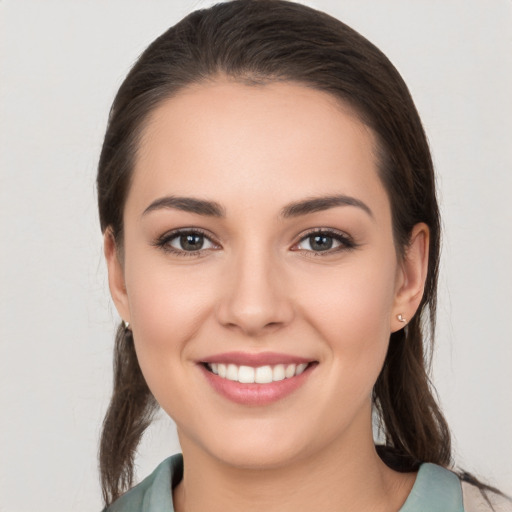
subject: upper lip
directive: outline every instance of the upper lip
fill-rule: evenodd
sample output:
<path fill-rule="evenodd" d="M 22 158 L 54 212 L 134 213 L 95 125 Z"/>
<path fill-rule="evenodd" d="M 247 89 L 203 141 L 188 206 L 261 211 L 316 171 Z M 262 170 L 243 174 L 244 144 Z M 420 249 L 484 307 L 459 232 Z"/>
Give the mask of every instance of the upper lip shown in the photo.
<path fill-rule="evenodd" d="M 257 367 L 269 365 L 286 364 L 294 364 L 309 363 L 314 360 L 293 355 L 271 352 L 252 353 L 242 352 L 226 352 L 209 356 L 198 361 L 202 363 L 215 363 L 234 364 L 238 366 L 244 366 Z"/>

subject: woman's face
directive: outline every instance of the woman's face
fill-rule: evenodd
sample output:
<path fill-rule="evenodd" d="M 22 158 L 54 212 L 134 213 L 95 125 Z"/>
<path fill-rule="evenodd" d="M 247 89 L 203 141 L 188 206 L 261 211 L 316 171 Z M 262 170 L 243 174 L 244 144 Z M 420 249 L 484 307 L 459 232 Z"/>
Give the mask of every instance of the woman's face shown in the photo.
<path fill-rule="evenodd" d="M 183 450 L 204 454 L 237 466 L 252 467 L 273 466 L 305 458 L 332 446 L 355 446 L 371 439 L 371 392 L 385 358 L 390 333 L 402 326 L 395 316 L 413 314 L 406 303 L 407 271 L 397 258 L 393 240 L 389 200 L 377 173 L 373 134 L 349 111 L 327 94 L 292 83 L 248 85 L 222 80 L 191 86 L 161 105 L 152 115 L 143 136 L 124 213 L 124 262 L 119 265 L 109 236 L 105 237 L 112 293 L 120 314 L 131 323 L 139 362 L 150 389 L 166 412 L 175 420 Z"/>

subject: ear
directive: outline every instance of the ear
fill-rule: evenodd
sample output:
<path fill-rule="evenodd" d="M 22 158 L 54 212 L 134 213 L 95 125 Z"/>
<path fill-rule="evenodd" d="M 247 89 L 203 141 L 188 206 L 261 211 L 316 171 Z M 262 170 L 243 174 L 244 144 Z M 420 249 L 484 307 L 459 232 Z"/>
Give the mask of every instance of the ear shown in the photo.
<path fill-rule="evenodd" d="M 130 322 L 130 311 L 124 276 L 124 269 L 122 263 L 122 259 L 115 241 L 114 235 L 109 227 L 104 234 L 104 253 L 107 265 L 109 286 L 110 292 L 118 313 L 125 322 Z"/>
<path fill-rule="evenodd" d="M 398 270 L 396 284 L 395 300 L 391 322 L 392 332 L 397 331 L 405 326 L 408 321 L 413 317 L 417 310 L 422 299 L 428 267 L 429 239 L 429 229 L 427 225 L 423 223 L 417 223 L 411 232 L 410 241 Z M 400 321 L 397 316 L 402 314 L 402 318 L 406 321 Z"/>

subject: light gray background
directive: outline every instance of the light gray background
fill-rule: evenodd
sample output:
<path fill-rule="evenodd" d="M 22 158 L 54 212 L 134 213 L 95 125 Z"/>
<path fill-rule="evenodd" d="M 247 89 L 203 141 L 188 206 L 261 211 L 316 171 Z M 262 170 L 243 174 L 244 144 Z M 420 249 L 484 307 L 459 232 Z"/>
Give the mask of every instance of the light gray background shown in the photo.
<path fill-rule="evenodd" d="M 110 394 L 113 333 L 118 319 L 108 294 L 95 201 L 95 170 L 110 103 L 129 67 L 149 42 L 192 9 L 212 2 L 100 0 L 78 1 L 0 0 L 0 512 L 88 511 L 101 509 L 96 460 L 98 433 Z M 309 3 L 340 18 L 375 42 L 394 62 L 409 85 L 426 126 L 438 172 L 441 205 L 444 218 L 444 244 L 440 291 L 439 325 L 434 380 L 453 433 L 457 463 L 512 494 L 512 148 L 512 3 L 508 0 L 319 0 Z M 161 460 L 179 449 L 171 422 L 162 415 L 145 440 L 138 463 L 141 478 Z"/>

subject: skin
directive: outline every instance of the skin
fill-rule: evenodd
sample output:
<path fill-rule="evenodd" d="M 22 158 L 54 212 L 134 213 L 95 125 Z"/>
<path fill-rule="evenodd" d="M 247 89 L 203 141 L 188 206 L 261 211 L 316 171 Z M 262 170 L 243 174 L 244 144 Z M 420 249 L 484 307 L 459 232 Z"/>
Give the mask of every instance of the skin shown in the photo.
<path fill-rule="evenodd" d="M 185 460 L 184 478 L 174 491 L 176 511 L 280 511 L 398 510 L 410 491 L 416 475 L 396 473 L 385 466 L 375 452 L 371 422 L 371 392 L 384 361 L 390 333 L 404 327 L 396 315 L 412 318 L 421 300 L 427 267 L 428 229 L 423 223 L 414 227 L 406 256 L 400 260 L 393 240 L 389 199 L 378 176 L 373 133 L 346 107 L 327 94 L 292 82 L 250 86 L 219 77 L 214 81 L 188 87 L 156 108 L 145 128 L 124 213 L 124 251 L 118 251 L 108 230 L 104 237 L 111 292 L 120 316 L 131 324 L 140 365 L 149 387 L 165 411 L 175 420 Z M 265 406 L 248 406 L 229 401 L 211 388 L 196 362 L 210 355 L 233 351 L 256 353 L 270 351 L 291 354 L 319 362 L 302 386 L 287 397 Z M 286 205 L 303 199 L 343 193 L 365 203 L 372 214 L 357 206 L 339 206 L 286 219 L 279 215 Z M 225 218 L 200 215 L 171 208 L 157 208 L 142 214 L 153 201 L 170 195 L 217 201 L 225 211 Z M 179 255 L 155 245 L 157 240 L 174 229 L 194 227 L 208 233 L 203 250 Z M 307 230 L 321 228 L 334 230 L 349 237 L 354 248 L 335 241 L 331 250 L 313 252 Z M 179 237 L 166 242 L 180 249 Z"/>

